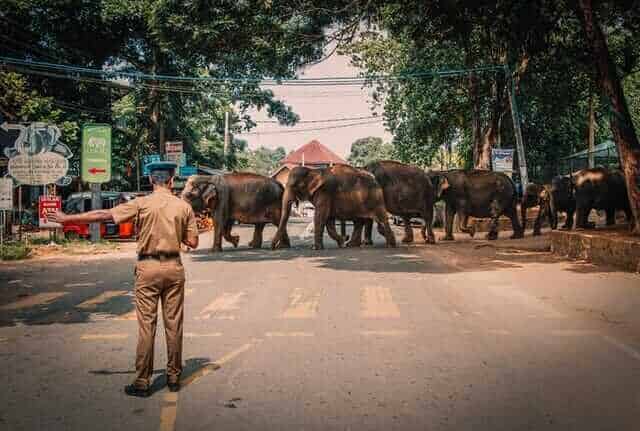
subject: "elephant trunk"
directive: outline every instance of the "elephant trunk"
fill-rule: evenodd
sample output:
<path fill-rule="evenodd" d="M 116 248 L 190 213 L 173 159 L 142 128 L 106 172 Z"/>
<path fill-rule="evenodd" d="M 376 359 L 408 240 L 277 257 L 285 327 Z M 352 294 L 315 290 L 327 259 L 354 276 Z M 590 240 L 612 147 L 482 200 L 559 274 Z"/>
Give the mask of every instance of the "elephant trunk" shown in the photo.
<path fill-rule="evenodd" d="M 287 223 L 290 216 L 291 209 L 293 202 L 296 198 L 295 195 L 291 189 L 287 187 L 284 192 L 282 200 L 282 206 L 281 215 L 279 223 L 277 232 L 274 238 L 273 245 L 275 247 L 277 247 L 283 237 L 286 230 Z"/>

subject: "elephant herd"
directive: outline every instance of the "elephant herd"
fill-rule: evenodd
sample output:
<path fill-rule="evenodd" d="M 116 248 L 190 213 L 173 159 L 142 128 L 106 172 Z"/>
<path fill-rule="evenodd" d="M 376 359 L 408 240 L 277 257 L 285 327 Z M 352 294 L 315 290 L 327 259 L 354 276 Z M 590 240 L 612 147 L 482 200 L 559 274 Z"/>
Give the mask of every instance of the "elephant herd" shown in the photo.
<path fill-rule="evenodd" d="M 272 241 L 272 248 L 287 248 L 292 246 L 286 229 L 293 202 L 308 201 L 314 205 L 314 249 L 322 249 L 324 229 L 339 246 L 360 247 L 364 230 L 364 244 L 372 244 L 373 221 L 389 247 L 396 247 L 396 239 L 388 221 L 388 214 L 403 218 L 405 229 L 404 244 L 413 242 L 412 218 L 422 218 L 424 222 L 421 231 L 425 243 L 436 243 L 432 227 L 435 201 L 442 200 L 445 204 L 445 235 L 441 240 L 453 240 L 453 221 L 456 214 L 460 231 L 473 236 L 476 230 L 467 224 L 469 217 L 491 219 L 487 238 L 492 240 L 498 238 L 498 220 L 503 215 L 511 220 L 514 238 L 523 237 L 526 224 L 526 209 L 539 205 L 540 210 L 534 226 L 534 235 L 538 235 L 544 217 L 548 217 L 552 228 L 557 226 L 558 212 L 567 212 L 566 228 L 572 228 L 573 213 L 577 212 L 577 227 L 594 227 L 587 221 L 590 209 L 604 209 L 607 213 L 607 225 L 615 222 L 615 210 L 622 209 L 631 218 L 624 180 L 619 172 L 602 169 L 588 169 L 569 176 L 554 178 L 550 185 L 527 185 L 520 202 L 514 182 L 503 173 L 479 170 L 458 170 L 426 172 L 418 167 L 394 161 L 376 161 L 362 168 L 340 165 L 319 169 L 296 167 L 291 170 L 285 187 L 272 178 L 250 173 L 237 172 L 213 176 L 191 176 L 186 184 L 181 196 L 197 211 L 209 210 L 214 222 L 213 251 L 222 251 L 222 238 L 237 248 L 239 237 L 231 232 L 235 222 L 255 225 L 251 248 L 261 248 L 264 226 L 269 223 L 278 227 Z M 352 221 L 354 227 L 350 238 L 336 230 L 336 222 Z M 522 225 L 518 218 L 517 203 L 521 204 Z"/>

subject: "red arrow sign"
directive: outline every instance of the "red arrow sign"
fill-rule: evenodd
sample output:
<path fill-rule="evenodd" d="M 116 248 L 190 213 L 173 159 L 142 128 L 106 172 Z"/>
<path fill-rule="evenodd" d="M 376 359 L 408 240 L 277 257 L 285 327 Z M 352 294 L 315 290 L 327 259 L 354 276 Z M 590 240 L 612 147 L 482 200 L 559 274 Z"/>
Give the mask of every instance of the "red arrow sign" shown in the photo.
<path fill-rule="evenodd" d="M 98 173 L 105 173 L 106 171 L 105 169 L 97 168 L 89 168 L 88 171 L 90 174 L 94 175 Z"/>

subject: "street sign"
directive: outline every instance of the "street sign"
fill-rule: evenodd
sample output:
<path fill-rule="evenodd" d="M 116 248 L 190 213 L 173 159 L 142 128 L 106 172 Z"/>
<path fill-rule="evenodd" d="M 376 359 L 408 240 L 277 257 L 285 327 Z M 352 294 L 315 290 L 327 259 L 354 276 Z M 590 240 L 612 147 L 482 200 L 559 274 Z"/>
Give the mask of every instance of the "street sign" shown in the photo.
<path fill-rule="evenodd" d="M 56 212 L 61 210 L 61 200 L 60 196 L 40 196 L 39 201 L 39 227 L 44 228 L 53 228 L 62 227 L 62 225 L 58 223 L 49 221 L 48 219 L 49 215 Z"/>
<path fill-rule="evenodd" d="M 179 166 L 183 166 L 187 160 L 184 156 L 183 147 L 183 143 L 180 141 L 175 141 L 173 142 L 169 141 L 165 143 L 166 161 L 171 161 L 175 163 Z"/>
<path fill-rule="evenodd" d="M 111 180 L 111 126 L 99 124 L 88 124 L 83 126 L 82 133 L 82 148 L 81 152 L 82 164 L 81 174 L 82 180 L 91 183 L 104 183 Z"/>
<path fill-rule="evenodd" d="M 153 154 L 149 155 L 143 156 L 143 164 L 142 175 L 145 176 L 151 175 L 149 170 L 148 167 L 151 163 L 153 163 L 161 161 L 161 156 L 158 154 Z"/>
<path fill-rule="evenodd" d="M 13 179 L 4 177 L 6 178 L 0 178 L 0 210 L 13 210 Z"/>
<path fill-rule="evenodd" d="M 497 172 L 501 172 L 510 173 L 513 171 L 514 153 L 514 149 L 497 149 L 493 148 L 492 151 L 492 162 L 493 170 Z"/>

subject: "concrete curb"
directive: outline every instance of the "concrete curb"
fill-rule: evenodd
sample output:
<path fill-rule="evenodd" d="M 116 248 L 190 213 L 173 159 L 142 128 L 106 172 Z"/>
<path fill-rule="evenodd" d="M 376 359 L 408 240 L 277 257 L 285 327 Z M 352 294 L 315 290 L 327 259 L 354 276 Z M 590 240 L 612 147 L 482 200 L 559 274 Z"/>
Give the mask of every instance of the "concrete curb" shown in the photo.
<path fill-rule="evenodd" d="M 551 251 L 555 254 L 575 259 L 580 259 L 599 264 L 609 265 L 629 272 L 640 272 L 640 238 L 634 238 L 629 236 L 617 237 L 611 235 L 612 231 L 595 232 L 577 231 L 552 231 L 551 236 Z"/>

